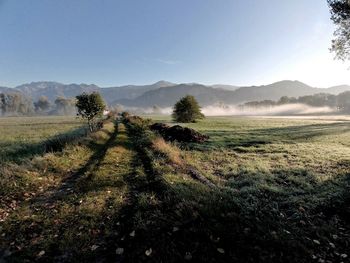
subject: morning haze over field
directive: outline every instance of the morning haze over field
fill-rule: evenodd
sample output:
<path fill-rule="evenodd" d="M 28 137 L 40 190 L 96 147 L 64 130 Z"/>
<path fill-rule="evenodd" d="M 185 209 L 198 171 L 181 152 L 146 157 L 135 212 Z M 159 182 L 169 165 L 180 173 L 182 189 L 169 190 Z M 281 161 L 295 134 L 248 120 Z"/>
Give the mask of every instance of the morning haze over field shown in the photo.
<path fill-rule="evenodd" d="M 26 1 L 18 0 L 0 0 L 0 262 L 289 262 L 350 262 L 350 2 L 346 0 L 233 0 L 213 1 L 207 0 L 149 1 L 47 0 Z"/>

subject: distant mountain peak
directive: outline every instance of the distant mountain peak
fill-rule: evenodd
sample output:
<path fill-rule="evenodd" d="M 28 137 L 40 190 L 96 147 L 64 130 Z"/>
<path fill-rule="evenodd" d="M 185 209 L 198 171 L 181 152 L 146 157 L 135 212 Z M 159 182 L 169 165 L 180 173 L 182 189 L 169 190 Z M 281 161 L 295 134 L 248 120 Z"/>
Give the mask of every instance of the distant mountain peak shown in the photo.
<path fill-rule="evenodd" d="M 33 82 L 23 84 L 16 87 L 17 88 L 21 89 L 22 88 L 31 87 L 40 88 L 44 88 L 48 86 L 53 86 L 64 85 L 62 84 L 57 82 L 51 81 L 31 81 Z"/>
<path fill-rule="evenodd" d="M 296 80 L 280 80 L 282 81 L 278 81 L 271 84 L 269 85 L 280 84 L 300 84 L 308 86 L 310 86 L 300 81 Z"/>
<path fill-rule="evenodd" d="M 300 88 L 305 88 L 310 89 L 308 88 L 313 88 L 313 87 L 302 82 L 297 80 L 283 80 L 281 81 L 275 82 L 271 84 L 261 86 L 257 86 L 257 87 L 261 87 L 272 86 L 283 88 L 293 88 L 291 87 Z"/>
<path fill-rule="evenodd" d="M 173 86 L 177 84 L 163 80 L 161 80 L 157 82 L 153 84 L 153 85 L 161 87 Z"/>

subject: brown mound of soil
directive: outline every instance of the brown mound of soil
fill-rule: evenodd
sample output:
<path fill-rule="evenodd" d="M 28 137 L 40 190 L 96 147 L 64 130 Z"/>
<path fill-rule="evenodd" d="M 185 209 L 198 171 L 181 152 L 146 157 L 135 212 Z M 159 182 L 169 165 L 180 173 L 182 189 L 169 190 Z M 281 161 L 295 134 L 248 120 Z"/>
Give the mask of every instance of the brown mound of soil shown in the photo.
<path fill-rule="evenodd" d="M 206 135 L 204 135 L 190 128 L 179 126 L 181 125 L 170 126 L 166 124 L 162 123 L 155 123 L 150 126 L 150 130 L 156 131 L 164 137 L 164 139 L 172 141 L 177 140 L 175 141 L 184 142 L 192 142 L 201 143 L 206 141 L 210 138 Z"/>
<path fill-rule="evenodd" d="M 155 123 L 151 125 L 150 128 L 152 131 L 156 131 L 160 133 L 162 136 L 164 132 L 165 131 L 170 128 L 170 126 L 164 123 Z"/>

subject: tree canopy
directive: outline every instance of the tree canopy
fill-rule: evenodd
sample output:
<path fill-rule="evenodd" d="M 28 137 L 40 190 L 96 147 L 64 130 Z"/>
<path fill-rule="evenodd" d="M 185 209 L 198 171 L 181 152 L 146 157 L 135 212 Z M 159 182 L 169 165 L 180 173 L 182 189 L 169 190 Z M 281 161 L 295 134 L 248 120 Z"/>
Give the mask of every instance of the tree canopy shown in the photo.
<path fill-rule="evenodd" d="M 12 93 L 0 93 L 0 115 L 8 115 L 6 116 L 15 115 L 29 115 L 33 113 L 34 112 L 33 105 L 31 98 L 27 97 L 24 95 L 20 93 L 16 92 Z"/>
<path fill-rule="evenodd" d="M 200 107 L 196 99 L 192 96 L 189 95 L 182 98 L 175 104 L 172 116 L 175 121 L 185 123 L 194 122 L 198 119 L 200 119 L 204 118 L 204 115 L 200 112 Z"/>
<path fill-rule="evenodd" d="M 35 110 L 38 112 L 39 110 L 39 112 L 43 111 L 47 111 L 50 107 L 50 102 L 46 96 L 41 96 L 38 100 L 38 101 L 34 103 Z"/>
<path fill-rule="evenodd" d="M 77 115 L 81 116 L 82 118 L 87 120 L 89 127 L 90 131 L 93 131 L 96 127 L 96 122 L 95 122 L 97 118 L 102 116 L 106 106 L 104 101 L 100 94 L 96 92 L 94 92 L 90 94 L 84 93 L 80 95 L 76 96 L 77 101 L 76 102 L 77 111 Z"/>
<path fill-rule="evenodd" d="M 350 0 L 328 0 L 329 8 L 330 6 L 331 18 L 336 26 L 336 29 L 334 33 L 334 37 L 335 37 L 332 41 L 331 51 L 335 52 L 337 58 L 343 60 L 350 60 Z"/>

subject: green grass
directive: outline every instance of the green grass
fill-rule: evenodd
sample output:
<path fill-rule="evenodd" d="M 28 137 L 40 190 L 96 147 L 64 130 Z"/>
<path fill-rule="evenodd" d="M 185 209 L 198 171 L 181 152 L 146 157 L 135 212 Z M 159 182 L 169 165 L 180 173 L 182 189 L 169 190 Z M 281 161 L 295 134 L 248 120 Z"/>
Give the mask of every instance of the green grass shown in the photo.
<path fill-rule="evenodd" d="M 75 134 L 82 135 L 83 133 L 82 129 L 83 123 L 75 117 L 59 116 L 52 116 L 48 117 L 12 117 L 0 118 L 0 162 L 11 161 L 17 162 L 24 158 L 31 157 L 42 152 L 44 148 L 42 147 L 44 142 L 56 135 L 64 133 L 67 135 Z"/>
<path fill-rule="evenodd" d="M 78 144 L 66 145 L 62 152 L 55 152 L 42 155 L 22 164 L 8 164 L 7 170 L 2 170 L 0 182 L 5 186 L 0 192 L 1 199 L 0 206 L 0 230 L 2 238 L 0 242 L 0 252 L 11 255 L 9 260 L 19 262 L 25 260 L 34 261 L 39 259 L 41 250 L 46 252 L 42 260 L 55 257 L 59 258 L 66 253 L 78 262 L 94 258 L 95 246 L 101 245 L 100 234 L 107 236 L 115 234 L 113 214 L 119 210 L 124 200 L 124 196 L 127 189 L 123 179 L 132 169 L 131 160 L 133 154 L 123 146 L 126 140 L 121 130 L 117 140 L 114 124 L 110 121 L 99 131 L 90 135 Z M 14 180 L 15 186 L 7 179 L 4 172 Z"/>
<path fill-rule="evenodd" d="M 148 130 L 144 122 L 138 119 L 115 126 L 110 122 L 101 130 L 74 144 L 64 145 L 62 151 L 32 155 L 21 158 L 16 164 L 8 159 L 0 170 L 0 257 L 13 262 L 34 261 L 60 261 L 79 262 L 83 261 L 152 262 L 181 262 L 188 259 L 197 262 L 343 262 L 349 261 L 350 215 L 350 123 L 345 121 L 293 119 L 278 119 L 217 117 L 186 125 L 210 136 L 207 143 L 183 145 L 175 143 L 167 143 Z M 49 138 L 58 132 L 49 125 L 57 125 L 55 117 L 51 123 L 48 117 L 46 127 Z M 153 120 L 169 122 L 171 118 L 162 116 L 152 116 Z M 39 136 L 30 143 L 41 142 Z"/>
<path fill-rule="evenodd" d="M 302 119 L 221 117 L 211 118 L 185 125 L 210 136 L 209 142 L 202 144 L 182 145 L 183 153 L 187 162 L 194 166 L 199 172 L 219 187 L 219 200 L 216 205 L 217 213 L 224 214 L 225 219 L 243 223 L 245 218 L 249 230 L 253 226 L 255 233 L 245 235 L 253 239 L 260 239 L 261 244 L 270 242 L 275 243 L 272 247 L 279 246 L 290 249 L 288 253 L 295 249 L 295 255 L 318 250 L 313 256 L 318 259 L 329 260 L 336 258 L 339 250 L 346 251 L 350 247 L 343 242 L 349 235 L 350 197 L 349 193 L 350 181 L 350 121 L 343 121 Z M 342 239 L 335 241 L 332 236 L 341 233 L 344 226 L 348 226 Z M 188 199 L 198 199 L 195 188 L 188 193 Z M 228 234 L 225 243 L 240 242 Z M 162 120 L 171 124 L 170 119 L 155 115 L 155 121 Z M 204 212 L 206 219 L 213 209 L 210 205 Z M 342 248 L 332 249 L 333 242 L 339 242 Z M 252 255 L 258 252 L 260 261 L 264 251 L 251 251 Z M 321 239 L 321 245 L 317 248 L 313 242 Z M 270 255 L 274 253 L 265 247 L 265 253 Z M 201 202 L 210 203 L 211 197 Z M 201 191 L 197 195 L 207 198 Z M 180 181 L 177 177 L 171 176 L 173 180 Z M 273 234 L 278 236 L 276 244 Z M 293 240 L 289 244 L 285 238 Z M 235 213 L 240 213 L 237 220 Z M 255 234 L 262 235 L 256 238 Z M 218 216 L 212 215 L 212 219 Z"/>

